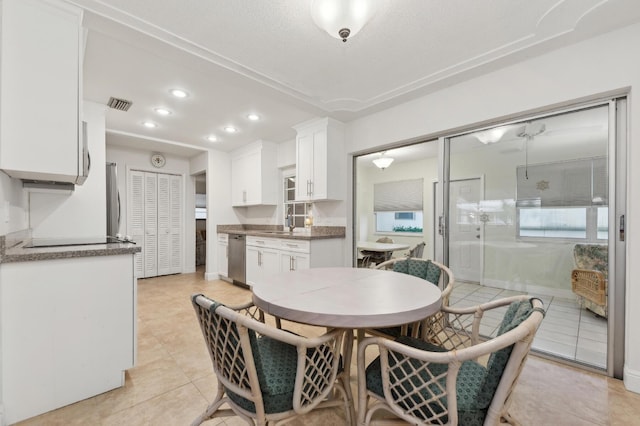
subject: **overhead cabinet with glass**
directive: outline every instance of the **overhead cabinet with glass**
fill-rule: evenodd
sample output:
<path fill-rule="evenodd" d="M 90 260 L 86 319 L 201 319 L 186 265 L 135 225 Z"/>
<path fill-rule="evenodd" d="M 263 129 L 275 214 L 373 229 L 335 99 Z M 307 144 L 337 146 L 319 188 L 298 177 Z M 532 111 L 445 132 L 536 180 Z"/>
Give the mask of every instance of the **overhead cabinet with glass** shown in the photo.
<path fill-rule="evenodd" d="M 238 207 L 262 205 L 276 205 L 278 190 L 277 147 L 273 142 L 259 141 L 235 151 L 231 154 L 231 191 L 232 207 Z"/>
<path fill-rule="evenodd" d="M 305 122 L 293 127 L 297 131 L 296 144 L 296 201 L 303 201 L 341 200 L 345 199 L 345 169 L 341 163 L 345 161 L 344 142 L 344 129 L 342 123 L 327 117 L 322 119 Z"/>
<path fill-rule="evenodd" d="M 85 151 L 81 115 L 82 60 L 82 10 L 63 1 L 21 0 L 4 0 L 0 3 L 2 18 L 1 28 L 0 95 L 0 168 L 11 177 L 32 180 L 41 180 L 81 184 L 89 161 Z"/>

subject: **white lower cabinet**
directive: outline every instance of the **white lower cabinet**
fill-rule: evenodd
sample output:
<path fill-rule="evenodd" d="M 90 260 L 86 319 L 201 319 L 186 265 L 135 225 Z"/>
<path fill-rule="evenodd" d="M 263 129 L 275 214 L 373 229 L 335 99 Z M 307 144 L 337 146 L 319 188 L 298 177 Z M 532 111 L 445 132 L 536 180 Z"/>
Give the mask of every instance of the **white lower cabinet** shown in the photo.
<path fill-rule="evenodd" d="M 5 263 L 0 265 L 0 289 L 2 296 L 0 302 L 2 346 L 1 357 L 1 369 L 4 424 L 11 424 L 94 396 L 125 385 L 125 370 L 134 367 L 136 353 L 136 301 L 137 287 L 133 269 L 133 254 L 97 256 Z"/>
<path fill-rule="evenodd" d="M 266 238 L 248 236 L 246 240 L 246 281 L 247 285 L 253 285 L 268 274 L 272 274 L 286 271 L 307 269 L 313 267 L 343 266 L 343 239 L 296 240 L 292 239 Z"/>
<path fill-rule="evenodd" d="M 248 236 L 246 240 L 246 284 L 253 285 L 263 277 L 280 271 L 280 267 L 279 258 L 280 254 L 278 249 L 279 243 L 278 239 L 260 238 Z"/>
<path fill-rule="evenodd" d="M 228 277 L 228 234 L 223 234 L 221 233 L 217 235 L 217 258 L 218 272 L 219 276 L 224 277 Z"/>
<path fill-rule="evenodd" d="M 306 269 L 310 268 L 310 241 L 290 240 L 280 240 L 280 271 L 290 271 Z"/>

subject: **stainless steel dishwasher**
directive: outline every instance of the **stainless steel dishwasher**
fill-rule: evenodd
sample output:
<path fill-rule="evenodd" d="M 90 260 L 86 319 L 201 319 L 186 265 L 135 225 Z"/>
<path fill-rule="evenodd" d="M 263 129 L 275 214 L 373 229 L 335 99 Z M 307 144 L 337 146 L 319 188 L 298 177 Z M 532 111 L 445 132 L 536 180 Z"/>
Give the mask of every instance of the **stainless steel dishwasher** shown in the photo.
<path fill-rule="evenodd" d="M 245 247 L 245 235 L 239 234 L 229 234 L 229 241 L 228 270 L 229 278 L 232 279 L 234 284 L 244 287 L 248 287 L 246 283 L 246 273 L 245 258 L 246 254 Z"/>

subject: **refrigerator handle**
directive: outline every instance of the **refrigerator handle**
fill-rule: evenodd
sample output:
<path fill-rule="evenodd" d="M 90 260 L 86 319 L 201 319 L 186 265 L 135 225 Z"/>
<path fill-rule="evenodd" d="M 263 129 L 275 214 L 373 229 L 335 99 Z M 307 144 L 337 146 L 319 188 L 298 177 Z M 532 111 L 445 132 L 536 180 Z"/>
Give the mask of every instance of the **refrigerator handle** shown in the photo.
<path fill-rule="evenodd" d="M 117 220 L 118 231 L 119 231 L 121 220 L 121 207 L 120 194 L 118 190 L 117 195 L 117 205 L 118 209 Z"/>

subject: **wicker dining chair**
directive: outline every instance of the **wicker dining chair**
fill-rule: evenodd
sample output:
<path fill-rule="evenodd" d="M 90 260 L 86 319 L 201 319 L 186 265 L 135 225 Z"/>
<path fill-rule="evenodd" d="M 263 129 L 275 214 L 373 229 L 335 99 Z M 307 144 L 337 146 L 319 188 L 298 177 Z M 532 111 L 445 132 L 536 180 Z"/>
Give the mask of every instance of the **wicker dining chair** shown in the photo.
<path fill-rule="evenodd" d="M 464 425 L 468 426 L 493 425 L 503 422 L 518 424 L 508 413 L 513 391 L 530 350 L 533 339 L 544 315 L 542 301 L 524 295 L 497 300 L 467 308 L 442 308 L 449 317 L 448 328 L 443 329 L 437 344 L 405 336 L 392 340 L 380 337 L 368 337 L 358 343 L 357 362 L 359 403 L 358 408 L 358 425 L 390 424 L 389 413 L 411 424 Z M 503 311 L 506 306 L 506 311 L 498 328 L 492 324 L 493 310 Z M 365 352 L 370 348 L 376 348 L 380 355 L 367 365 Z M 479 334 L 487 327 L 491 330 L 492 337 Z M 379 411 L 387 414 L 383 420 L 375 414 Z"/>
<path fill-rule="evenodd" d="M 360 262 L 361 267 L 369 267 L 373 264 L 376 265 L 391 259 L 392 251 L 383 252 L 367 250 L 361 250 L 362 258 Z M 394 242 L 390 237 L 385 237 L 377 238 L 376 242 L 390 244 Z"/>
<path fill-rule="evenodd" d="M 306 414 L 315 409 L 343 406 L 347 424 L 355 424 L 355 413 L 349 378 L 345 376 L 341 356 L 342 345 L 346 331 L 342 329 L 333 329 L 318 337 L 307 338 L 268 325 L 263 322 L 264 314 L 251 303 L 235 307 L 227 307 L 198 293 L 191 298 L 212 362 L 218 385 L 216 397 L 203 414 L 191 424 L 198 425 L 213 418 L 237 415 L 249 424 L 263 425 L 284 423 L 294 417 Z M 221 409 L 224 404 L 230 408 Z"/>
<path fill-rule="evenodd" d="M 455 280 L 454 274 L 447 266 L 435 261 L 416 258 L 395 258 L 382 263 L 375 268 L 378 269 L 386 269 L 419 277 L 425 280 L 425 285 L 437 285 L 442 291 L 442 306 L 449 306 L 449 297 L 454 288 Z M 400 326 L 376 329 L 367 329 L 366 333 L 388 337 L 411 336 L 426 339 L 434 328 L 433 325 L 444 320 L 443 314 L 439 311 L 429 317 L 417 322 L 406 324 Z"/>

